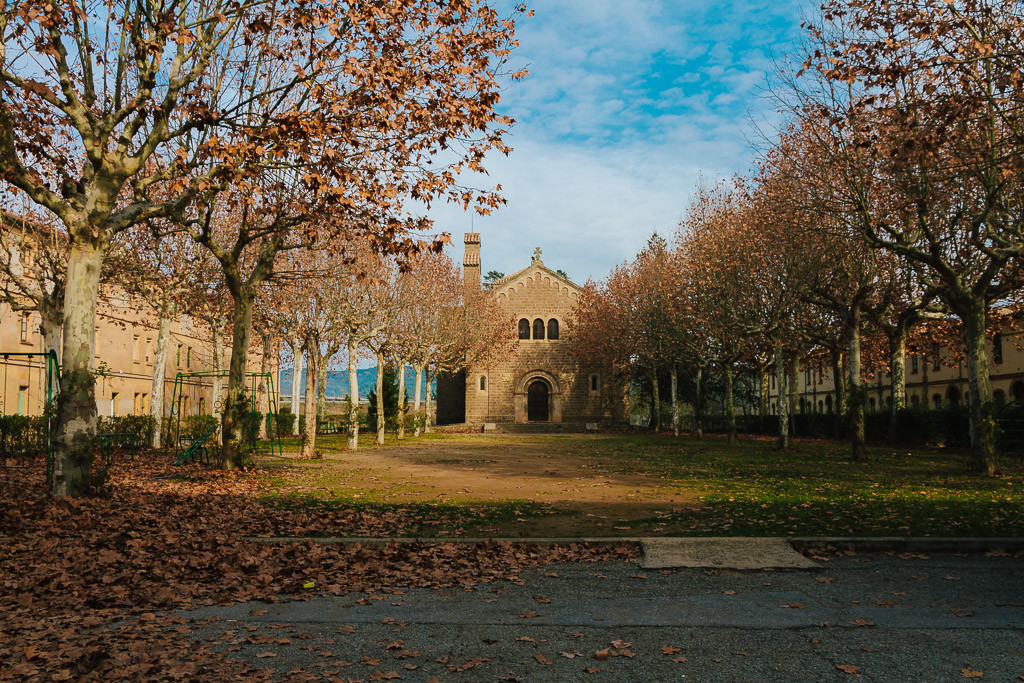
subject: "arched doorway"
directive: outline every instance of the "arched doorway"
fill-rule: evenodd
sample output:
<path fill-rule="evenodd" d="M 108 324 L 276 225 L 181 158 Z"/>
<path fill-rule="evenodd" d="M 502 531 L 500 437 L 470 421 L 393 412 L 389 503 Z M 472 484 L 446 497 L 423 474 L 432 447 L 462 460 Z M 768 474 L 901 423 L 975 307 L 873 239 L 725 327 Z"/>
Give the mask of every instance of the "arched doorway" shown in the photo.
<path fill-rule="evenodd" d="M 549 386 L 544 380 L 538 379 L 529 384 L 527 392 L 527 417 L 529 422 L 545 422 L 549 420 Z"/>
<path fill-rule="evenodd" d="M 960 393 L 957 387 L 951 385 L 947 390 L 946 395 L 946 400 L 950 406 L 958 406 L 960 402 Z"/>

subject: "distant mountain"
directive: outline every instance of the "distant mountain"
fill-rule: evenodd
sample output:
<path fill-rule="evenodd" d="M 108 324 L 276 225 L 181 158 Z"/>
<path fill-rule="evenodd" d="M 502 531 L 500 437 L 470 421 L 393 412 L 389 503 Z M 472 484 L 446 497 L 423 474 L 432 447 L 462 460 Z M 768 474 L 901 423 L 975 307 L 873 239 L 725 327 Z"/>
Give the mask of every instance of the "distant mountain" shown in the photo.
<path fill-rule="evenodd" d="M 326 385 L 326 396 L 331 399 L 342 399 L 349 395 L 349 379 L 347 371 L 328 371 Z M 376 367 L 357 369 L 357 379 L 359 386 L 359 399 L 366 399 L 376 383 Z M 292 380 L 292 368 L 282 369 L 280 381 L 280 393 L 285 396 L 289 396 L 291 392 Z M 415 370 L 410 366 L 406 366 L 406 395 L 408 399 L 412 400 L 415 377 Z M 306 372 L 304 367 L 300 379 L 300 391 L 304 392 Z M 432 384 L 432 390 L 436 394 L 436 379 Z M 426 386 L 424 381 L 421 386 Z"/>

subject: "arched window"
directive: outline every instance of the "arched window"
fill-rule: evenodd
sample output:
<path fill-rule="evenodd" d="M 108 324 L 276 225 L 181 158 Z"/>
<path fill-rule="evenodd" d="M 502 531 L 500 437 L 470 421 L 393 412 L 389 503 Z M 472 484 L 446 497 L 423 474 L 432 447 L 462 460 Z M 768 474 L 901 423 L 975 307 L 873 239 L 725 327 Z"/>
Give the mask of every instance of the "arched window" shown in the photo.
<path fill-rule="evenodd" d="M 832 413 L 832 399 L 831 395 L 825 397 L 825 408 L 827 413 L 830 414 Z"/>
<path fill-rule="evenodd" d="M 480 391 L 485 391 L 486 389 L 486 377 L 484 376 L 480 376 L 479 381 L 479 385 Z"/>
<path fill-rule="evenodd" d="M 910 395 L 910 399 L 911 405 L 918 405 L 919 403 L 919 399 L 918 395 L 915 393 Z"/>
<path fill-rule="evenodd" d="M 935 410 L 941 409 L 942 405 L 942 399 L 941 394 L 935 393 L 932 398 L 933 406 Z"/>
<path fill-rule="evenodd" d="M 533 339 L 539 339 L 541 340 L 545 338 L 545 325 L 542 319 L 539 318 L 534 320 L 533 325 Z"/>
<path fill-rule="evenodd" d="M 1011 392 L 1013 396 L 1013 401 L 1024 401 L 1024 383 L 1019 380 L 1013 383 L 1011 388 Z"/>
<path fill-rule="evenodd" d="M 946 398 L 948 402 L 951 406 L 958 406 L 960 402 L 960 393 L 956 386 L 950 386 L 947 390 L 946 394 Z"/>
<path fill-rule="evenodd" d="M 518 337 L 522 340 L 526 339 L 530 339 L 530 324 L 527 318 L 521 318 L 518 324 Z"/>
<path fill-rule="evenodd" d="M 547 331 L 549 340 L 559 340 L 559 324 L 557 319 L 549 319 Z"/>
<path fill-rule="evenodd" d="M 874 413 L 876 410 L 876 402 L 874 398 L 870 398 L 869 401 L 869 412 Z"/>

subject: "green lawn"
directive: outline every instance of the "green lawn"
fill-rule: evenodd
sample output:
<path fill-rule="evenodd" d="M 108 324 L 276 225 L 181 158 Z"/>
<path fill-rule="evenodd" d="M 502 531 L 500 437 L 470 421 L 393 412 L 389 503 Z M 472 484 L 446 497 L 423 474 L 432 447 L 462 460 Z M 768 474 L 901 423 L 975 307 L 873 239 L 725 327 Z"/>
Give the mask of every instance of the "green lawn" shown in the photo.
<path fill-rule="evenodd" d="M 799 442 L 791 453 L 778 452 L 771 440 L 745 441 L 732 448 L 719 439 L 677 441 L 661 437 L 636 437 L 620 440 L 612 446 L 618 471 L 656 474 L 679 484 L 709 491 L 701 497 L 701 509 L 684 511 L 643 524 L 651 528 L 665 522 L 674 532 L 698 535 L 831 535 L 1024 536 L 1024 465 L 1019 458 L 1005 460 L 999 477 L 982 477 L 968 473 L 970 461 L 965 454 L 937 449 L 911 451 L 877 447 L 869 449 L 870 462 L 854 463 L 848 459 L 848 444 L 822 441 Z M 604 448 L 598 445 L 594 454 L 599 457 Z"/>
<path fill-rule="evenodd" d="M 715 436 L 704 440 L 650 435 L 513 435 L 463 436 L 434 434 L 417 441 L 417 467 L 427 462 L 443 473 L 450 466 L 454 478 L 468 471 L 500 473 L 504 460 L 542 453 L 545 466 L 569 475 L 584 473 L 613 481 L 644 480 L 645 484 L 628 497 L 598 501 L 574 501 L 573 496 L 540 502 L 512 476 L 501 484 L 509 489 L 508 496 L 438 502 L 432 495 L 410 501 L 408 490 L 415 482 L 398 482 L 406 486 L 403 503 L 389 503 L 379 494 L 389 484 L 385 475 L 355 478 L 354 454 L 345 455 L 343 437 L 317 439 L 328 459 L 303 465 L 304 482 L 319 482 L 315 494 L 296 484 L 295 474 L 274 478 L 271 496 L 290 505 L 376 506 L 383 511 L 404 513 L 421 520 L 414 533 L 442 534 L 456 529 L 472 535 L 630 535 L 651 533 L 677 535 L 868 536 L 1024 536 L 1024 463 L 1018 458 L 1006 459 L 997 478 L 970 475 L 967 455 L 941 449 L 902 450 L 871 447 L 869 463 L 849 462 L 847 444 L 821 441 L 799 441 L 791 452 L 776 452 L 772 440 L 745 440 L 732 448 Z M 400 454 L 393 459 L 400 465 L 403 449 L 374 449 L 369 434 L 362 454 Z"/>

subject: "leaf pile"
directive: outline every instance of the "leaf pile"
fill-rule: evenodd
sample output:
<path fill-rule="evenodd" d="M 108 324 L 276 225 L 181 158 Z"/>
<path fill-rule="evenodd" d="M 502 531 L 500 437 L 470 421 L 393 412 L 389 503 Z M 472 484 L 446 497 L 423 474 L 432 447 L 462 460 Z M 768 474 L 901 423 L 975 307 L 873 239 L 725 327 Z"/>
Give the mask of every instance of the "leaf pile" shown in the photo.
<path fill-rule="evenodd" d="M 49 501 L 42 497 L 41 473 L 20 474 L 18 483 L 0 482 L 0 554 L 0 679 L 51 678 L 55 680 L 127 678 L 190 679 L 200 677 L 252 679 L 271 676 L 270 670 L 258 670 L 190 641 L 187 620 L 169 613 L 177 609 L 250 600 L 306 599 L 315 592 L 338 594 L 394 587 L 472 586 L 484 580 L 515 579 L 522 569 L 557 562 L 627 559 L 637 556 L 635 547 L 597 547 L 580 544 L 551 548 L 507 543 L 463 544 L 443 543 L 319 545 L 311 542 L 272 545 L 245 539 L 250 535 L 307 535 L 318 530 L 347 535 L 387 534 L 406 522 L 402 515 L 338 510 L 311 515 L 300 510 L 284 511 L 260 501 L 261 475 L 175 468 L 158 463 L 133 468 L 115 467 L 107 494 L 93 499 Z M 313 581 L 314 591 L 302 588 Z"/>

